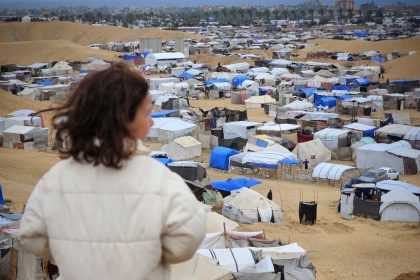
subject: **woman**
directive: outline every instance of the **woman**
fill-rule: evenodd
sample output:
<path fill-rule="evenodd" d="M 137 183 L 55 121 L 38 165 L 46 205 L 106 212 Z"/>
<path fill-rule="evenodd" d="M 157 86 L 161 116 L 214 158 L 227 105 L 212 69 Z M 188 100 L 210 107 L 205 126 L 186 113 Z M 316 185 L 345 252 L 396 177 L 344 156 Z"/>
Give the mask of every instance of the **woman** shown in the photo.
<path fill-rule="evenodd" d="M 90 74 L 84 79 L 62 107 L 58 108 L 53 121 L 57 140 L 64 142 L 64 147 L 60 152 L 62 160 L 43 176 L 35 188 L 27 204 L 20 228 L 21 232 L 20 239 L 22 246 L 35 255 L 54 259 L 60 270 L 61 280 L 130 279 L 170 279 L 168 265 L 185 261 L 192 257 L 205 234 L 205 211 L 180 177 L 149 156 L 147 149 L 142 143 L 153 123 L 151 118 L 152 104 L 145 79 L 122 63 L 118 63 L 103 71 Z"/>

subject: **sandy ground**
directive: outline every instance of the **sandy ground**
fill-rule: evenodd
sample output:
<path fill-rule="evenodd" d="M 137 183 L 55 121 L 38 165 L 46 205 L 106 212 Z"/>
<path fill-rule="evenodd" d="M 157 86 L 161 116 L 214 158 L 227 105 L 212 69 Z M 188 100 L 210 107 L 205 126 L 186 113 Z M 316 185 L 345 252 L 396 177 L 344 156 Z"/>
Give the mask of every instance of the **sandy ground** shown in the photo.
<path fill-rule="evenodd" d="M 272 188 L 274 201 L 281 206 L 284 212 L 285 220 L 284 224 L 265 224 L 241 225 L 241 230 L 248 231 L 263 230 L 268 238 L 279 239 L 285 242 L 297 242 L 307 250 L 311 260 L 317 268 L 318 279 L 393 279 L 402 273 L 419 270 L 420 264 L 420 227 L 416 224 L 410 223 L 382 222 L 357 217 L 353 220 L 343 220 L 337 212 L 337 204 L 339 197 L 339 189 L 328 185 L 296 183 L 270 179 L 261 179 L 263 183 L 253 188 L 263 195 L 267 195 L 268 190 Z M 47 170 L 59 160 L 57 153 L 37 151 L 0 148 L 0 181 L 3 187 L 5 198 L 12 201 L 11 207 L 15 210 L 20 210 L 29 196 L 35 184 Z M 315 191 L 318 197 L 318 217 L 317 224 L 313 226 L 300 225 L 298 221 L 298 207 L 301 189 L 303 193 L 303 200 L 313 200 Z M 229 100 L 193 100 L 191 105 L 208 109 L 218 106 L 222 107 L 227 106 L 232 109 L 244 109 L 244 105 L 232 105 Z M 212 169 L 207 169 L 211 180 L 222 180 L 239 176 L 237 175 Z M 261 109 L 249 110 L 249 119 L 254 120 L 262 120 L 266 117 Z M 420 185 L 420 175 L 413 176 L 401 176 L 403 180 Z M 210 152 L 207 148 L 197 161 L 208 163 Z M 151 149 L 158 149 L 161 144 L 157 143 L 149 143 Z M 5 110 L 1 105 L 2 111 L 14 108 L 10 103 Z"/>
<path fill-rule="evenodd" d="M 39 62 L 58 61 L 86 61 L 90 57 L 98 57 L 105 60 L 112 61 L 116 61 L 120 60 L 117 56 L 122 54 L 112 51 L 98 50 L 77 44 L 67 40 L 37 40 L 35 41 L 14 42 L 6 43 L 0 43 L 0 64 L 27 64 Z M 36 49 L 36 51 L 27 51 L 32 49 Z"/>
<path fill-rule="evenodd" d="M 156 28 L 134 29 L 130 29 L 121 27 L 109 26 L 94 26 L 86 24 L 67 22 L 61 22 L 55 21 L 53 22 L 38 22 L 24 23 L 18 22 L 4 23 L 0 23 L 0 42 L 30 41 L 35 40 L 66 40 L 83 45 L 87 45 L 95 43 L 102 43 L 128 41 L 136 40 L 147 37 L 159 37 L 165 40 L 180 38 L 202 39 L 200 35 L 185 32 L 164 30 Z"/>

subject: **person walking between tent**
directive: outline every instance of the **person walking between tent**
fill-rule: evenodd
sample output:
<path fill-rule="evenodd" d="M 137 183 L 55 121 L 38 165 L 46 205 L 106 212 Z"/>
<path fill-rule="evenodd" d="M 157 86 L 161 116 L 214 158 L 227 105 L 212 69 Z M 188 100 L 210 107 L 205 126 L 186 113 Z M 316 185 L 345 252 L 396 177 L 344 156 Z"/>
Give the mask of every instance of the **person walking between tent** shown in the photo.
<path fill-rule="evenodd" d="M 194 255 L 206 233 L 206 218 L 205 207 L 198 202 L 182 178 L 148 155 L 150 151 L 143 145 L 153 121 L 150 116 L 153 106 L 148 84 L 142 76 L 123 63 L 116 63 L 106 70 L 90 73 L 81 81 L 77 88 L 61 106 L 47 110 L 55 112 L 52 123 L 56 133 L 55 137 L 67 144 L 59 151 L 62 159 L 41 178 L 30 197 L 20 224 L 20 243 L 25 250 L 35 255 L 54 260 L 59 268 L 62 279 L 99 279 L 103 280 L 126 279 L 170 279 L 170 265 L 186 261 Z"/>
<path fill-rule="evenodd" d="M 273 196 L 272 194 L 272 190 L 270 189 L 267 195 L 267 198 L 270 200 L 272 200 Z"/>
<path fill-rule="evenodd" d="M 308 168 L 309 162 L 306 158 L 303 162 L 305 170 L 309 169 Z"/>

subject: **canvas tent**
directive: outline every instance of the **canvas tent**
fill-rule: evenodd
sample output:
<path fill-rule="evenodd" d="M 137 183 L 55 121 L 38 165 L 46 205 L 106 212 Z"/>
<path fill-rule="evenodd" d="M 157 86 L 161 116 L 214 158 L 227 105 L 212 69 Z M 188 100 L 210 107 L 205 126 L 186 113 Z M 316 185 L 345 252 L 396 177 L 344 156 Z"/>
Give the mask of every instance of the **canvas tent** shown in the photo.
<path fill-rule="evenodd" d="M 211 186 L 215 189 L 227 192 L 230 192 L 238 189 L 245 188 L 249 188 L 258 184 L 261 184 L 261 181 L 251 178 L 235 178 L 230 180 L 222 181 L 215 181 L 210 183 Z"/>
<path fill-rule="evenodd" d="M 148 138 L 160 141 L 169 141 L 176 138 L 181 136 L 190 135 L 197 129 L 197 125 L 182 120 L 178 118 L 154 118 L 154 124 L 149 131 Z"/>
<path fill-rule="evenodd" d="M 307 110 L 313 108 L 314 105 L 311 103 L 305 100 L 296 100 L 292 102 L 281 107 L 290 110 Z"/>
<path fill-rule="evenodd" d="M 177 161 L 175 162 L 171 162 L 167 164 L 168 168 L 179 175 L 185 180 L 193 182 L 194 181 L 200 181 L 204 180 L 207 176 L 206 167 L 201 164 L 196 162 L 186 161 Z"/>
<path fill-rule="evenodd" d="M 321 163 L 317 165 L 316 165 L 313 171 L 312 176 L 312 177 L 317 178 L 333 180 L 335 181 L 340 180 L 341 177 L 346 170 L 353 169 L 354 167 L 344 165 L 329 163 Z"/>
<path fill-rule="evenodd" d="M 270 222 L 281 223 L 283 220 L 282 212 L 279 206 L 256 192 L 247 188 L 242 188 L 232 192 L 231 195 L 224 198 L 223 203 L 222 214 L 229 219 L 243 223 Z"/>
<path fill-rule="evenodd" d="M 376 188 L 377 188 L 384 191 L 389 191 L 403 189 L 409 191 L 414 194 L 418 196 L 420 196 L 420 188 L 412 184 L 405 182 L 401 181 L 389 180 L 384 180 L 382 181 L 381 181 L 376 184 Z"/>
<path fill-rule="evenodd" d="M 320 163 L 330 161 L 331 159 L 331 151 L 325 147 L 320 139 L 316 139 L 306 142 L 298 143 L 294 149 L 293 152 L 299 160 L 303 160 L 308 159 L 310 166 L 314 167 L 315 166 Z"/>
<path fill-rule="evenodd" d="M 192 159 L 201 156 L 201 146 L 202 146 L 200 142 L 194 138 L 190 136 L 185 136 L 174 139 L 166 145 L 162 146 L 161 150 L 167 153 L 168 157 L 169 157 L 175 160 L 183 160 Z"/>
<path fill-rule="evenodd" d="M 319 139 L 323 142 L 324 146 L 331 150 L 338 148 L 345 147 L 347 146 L 347 138 L 348 134 L 350 131 L 348 130 L 332 128 L 326 128 L 314 133 L 314 139 Z"/>
<path fill-rule="evenodd" d="M 223 126 L 224 139 L 232 139 L 238 137 L 245 139 L 247 139 L 251 135 L 255 135 L 256 133 L 256 129 L 262 124 L 257 122 L 241 121 L 237 121 L 239 122 L 234 122 L 224 123 Z"/>
<path fill-rule="evenodd" d="M 46 147 L 48 144 L 48 128 L 44 128 L 28 126 L 13 125 L 3 131 L 3 147 L 9 148 L 30 149 L 34 148 L 38 149 Z"/>
<path fill-rule="evenodd" d="M 419 171 L 420 165 L 420 151 L 412 148 L 408 142 L 402 140 L 390 144 L 380 143 L 368 144 L 356 149 L 356 162 L 358 168 L 378 168 L 386 166 L 407 174 L 415 174 Z"/>
<path fill-rule="evenodd" d="M 415 222 L 419 222 L 420 214 L 420 204 L 419 197 L 413 195 L 410 191 L 403 189 L 396 189 L 398 190 L 393 190 L 381 196 L 381 204 L 379 212 L 381 216 L 381 221 L 396 221 Z"/>
<path fill-rule="evenodd" d="M 111 64 L 99 59 L 96 59 L 91 62 L 87 64 L 85 64 L 81 66 L 81 70 L 90 71 L 99 71 L 104 70 L 111 66 Z"/>
<path fill-rule="evenodd" d="M 277 101 L 273 98 L 267 95 L 264 95 L 260 96 L 252 96 L 244 101 L 247 109 L 251 109 L 262 108 L 260 107 L 264 104 L 272 104 L 276 102 Z"/>

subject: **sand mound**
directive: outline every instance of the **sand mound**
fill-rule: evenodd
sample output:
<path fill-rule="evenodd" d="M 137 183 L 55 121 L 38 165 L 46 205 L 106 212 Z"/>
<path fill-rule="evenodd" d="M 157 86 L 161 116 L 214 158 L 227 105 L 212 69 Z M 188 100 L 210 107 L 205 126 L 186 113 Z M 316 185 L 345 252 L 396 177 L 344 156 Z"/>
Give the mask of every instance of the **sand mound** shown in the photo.
<path fill-rule="evenodd" d="M 395 60 L 386 62 L 383 64 L 385 67 L 385 78 L 394 79 L 416 79 L 420 78 L 420 53 L 418 52 L 413 55 L 406 56 Z"/>
<path fill-rule="evenodd" d="M 317 39 L 310 42 L 318 45 L 310 48 L 303 49 L 300 51 L 301 57 L 306 57 L 307 52 L 313 52 L 321 50 L 338 51 L 354 53 L 365 51 L 375 50 L 384 53 L 395 51 L 406 52 L 411 51 L 420 50 L 420 37 L 412 37 L 412 38 L 396 40 L 391 40 L 377 41 L 375 42 L 359 40 L 355 41 L 334 40 L 326 39 Z"/>
<path fill-rule="evenodd" d="M 394 280 L 419 280 L 420 278 L 420 272 L 410 272 L 408 273 L 403 273 L 396 277 Z"/>
<path fill-rule="evenodd" d="M 0 116 L 5 116 L 10 113 L 16 110 L 23 109 L 28 109 L 32 110 L 37 111 L 48 108 L 52 103 L 48 101 L 35 101 L 25 98 L 14 95 L 4 90 L 0 89 Z"/>
<path fill-rule="evenodd" d="M 94 43 L 100 43 L 115 42 L 135 40 L 146 37 L 160 37 L 165 40 L 179 38 L 186 38 L 201 39 L 201 36 L 194 34 L 176 31 L 161 30 L 157 28 L 133 29 L 111 26 L 95 26 L 84 24 L 68 22 L 38 22 L 26 23 L 15 22 L 11 23 L 0 23 L 0 42 L 7 42 L 41 40 L 66 40 L 83 45 L 88 45 Z"/>
<path fill-rule="evenodd" d="M 118 60 L 118 54 L 114 52 L 110 52 L 102 50 L 97 50 L 65 40 L 42 40 L 40 41 L 30 41 L 6 43 L 0 43 L 0 64 L 26 64 L 38 62 L 59 61 L 57 60 L 72 61 L 86 61 L 88 57 L 93 56 L 108 60 Z"/>

